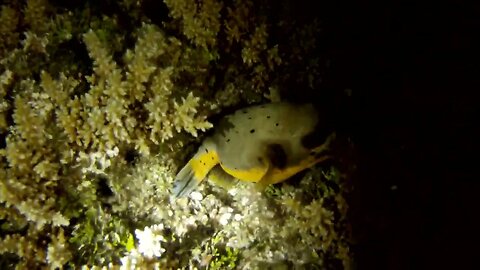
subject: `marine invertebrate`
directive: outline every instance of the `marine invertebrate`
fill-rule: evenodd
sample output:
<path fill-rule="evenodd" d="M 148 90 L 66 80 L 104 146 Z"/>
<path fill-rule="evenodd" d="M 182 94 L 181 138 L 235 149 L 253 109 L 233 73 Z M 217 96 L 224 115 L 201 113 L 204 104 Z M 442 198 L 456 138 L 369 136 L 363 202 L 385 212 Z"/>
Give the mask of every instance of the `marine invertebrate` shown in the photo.
<path fill-rule="evenodd" d="M 32 268 L 71 266 L 98 269 L 105 267 L 117 268 L 180 267 L 191 265 L 199 267 L 262 267 L 266 265 L 325 265 L 326 258 L 345 262 L 348 248 L 337 217 L 337 206 L 343 206 L 340 193 L 325 190 L 317 182 L 325 177 L 316 170 L 309 171 L 299 185 L 310 188 L 293 188 L 288 184 L 271 187 L 262 195 L 246 186 L 238 185 L 228 193 L 214 185 L 201 185 L 189 199 L 170 200 L 170 189 L 174 173 L 212 125 L 211 120 L 240 105 L 283 99 L 281 87 L 287 78 L 304 79 L 317 71 L 318 65 L 310 63 L 308 76 L 290 66 L 302 67 L 302 49 L 289 54 L 290 47 L 272 34 L 279 25 L 292 25 L 275 21 L 263 12 L 269 4 L 266 0 L 254 5 L 252 1 L 165 1 L 170 18 L 159 13 L 157 19 L 144 11 L 148 1 L 69 2 L 40 0 L 3 1 L 0 11 L 0 130 L 0 265 L 9 267 Z M 298 46 L 311 48 L 309 31 Z M 306 250 L 301 241 L 325 245 Z M 150 235 L 159 241 L 149 243 L 141 236 Z M 285 245 L 294 237 L 300 238 L 292 247 Z M 339 198 L 337 204 L 327 204 L 334 197 Z M 194 8 L 185 10 L 192 2 Z M 321 217 L 311 214 L 321 212 Z"/>

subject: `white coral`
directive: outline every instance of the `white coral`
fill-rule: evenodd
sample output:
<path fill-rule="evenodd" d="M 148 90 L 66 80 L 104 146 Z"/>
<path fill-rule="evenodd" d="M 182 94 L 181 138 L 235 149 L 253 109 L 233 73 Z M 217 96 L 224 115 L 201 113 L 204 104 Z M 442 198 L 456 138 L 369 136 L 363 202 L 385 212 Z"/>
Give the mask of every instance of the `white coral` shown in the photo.
<path fill-rule="evenodd" d="M 165 251 L 161 244 L 162 242 L 166 241 L 162 234 L 163 229 L 163 225 L 162 224 L 158 225 L 154 225 L 150 227 L 145 227 L 144 230 L 135 230 L 135 234 L 137 239 L 139 240 L 138 249 L 139 252 L 148 258 L 160 257 Z"/>

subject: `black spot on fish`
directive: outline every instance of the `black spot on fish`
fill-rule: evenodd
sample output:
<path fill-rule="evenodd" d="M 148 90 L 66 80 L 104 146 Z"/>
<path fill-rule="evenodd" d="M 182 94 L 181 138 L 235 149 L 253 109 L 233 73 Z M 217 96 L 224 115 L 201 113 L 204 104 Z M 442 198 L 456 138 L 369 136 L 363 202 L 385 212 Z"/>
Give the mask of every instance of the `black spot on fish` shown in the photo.
<path fill-rule="evenodd" d="M 253 119 L 251 118 L 253 117 L 248 117 L 249 120 Z"/>
<path fill-rule="evenodd" d="M 230 142 L 230 139 L 227 139 L 226 142 Z"/>
<path fill-rule="evenodd" d="M 275 126 L 279 126 L 279 123 L 276 123 Z"/>
<path fill-rule="evenodd" d="M 209 153 L 208 149 L 205 149 L 206 153 Z"/>
<path fill-rule="evenodd" d="M 245 110 L 243 110 L 242 113 L 247 114 L 247 111 Z"/>
<path fill-rule="evenodd" d="M 214 157 L 212 157 L 212 160 L 214 160 Z"/>
<path fill-rule="evenodd" d="M 267 119 L 270 119 L 270 116 L 267 116 Z"/>
<path fill-rule="evenodd" d="M 250 133 L 254 133 L 255 131 L 255 129 L 251 129 L 250 132 Z"/>
<path fill-rule="evenodd" d="M 285 168 L 287 164 L 287 156 L 285 151 L 282 146 L 283 145 L 277 144 L 269 144 L 267 147 L 267 155 L 270 161 L 273 166 L 281 169 Z"/>

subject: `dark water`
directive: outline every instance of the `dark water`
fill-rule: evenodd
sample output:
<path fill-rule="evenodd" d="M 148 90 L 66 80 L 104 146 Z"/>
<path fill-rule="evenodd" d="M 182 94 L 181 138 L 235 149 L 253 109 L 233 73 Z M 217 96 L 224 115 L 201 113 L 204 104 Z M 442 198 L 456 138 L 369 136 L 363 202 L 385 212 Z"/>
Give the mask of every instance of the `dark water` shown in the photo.
<path fill-rule="evenodd" d="M 351 101 L 341 104 L 341 118 L 338 123 L 344 132 L 353 138 L 358 152 L 358 173 L 354 176 L 355 188 L 350 199 L 351 213 L 355 243 L 353 248 L 357 269 L 473 269 L 479 245 L 478 236 L 479 179 L 477 175 L 479 146 L 479 60 L 475 55 L 480 48 L 473 38 L 480 35 L 480 7 L 457 2 L 449 4 L 422 4 L 417 1 L 410 3 L 397 1 L 381 4 L 373 1 L 354 4 L 330 3 L 318 6 L 318 15 L 323 21 L 325 48 L 332 61 L 326 84 L 337 92 L 343 87 L 352 89 Z"/>

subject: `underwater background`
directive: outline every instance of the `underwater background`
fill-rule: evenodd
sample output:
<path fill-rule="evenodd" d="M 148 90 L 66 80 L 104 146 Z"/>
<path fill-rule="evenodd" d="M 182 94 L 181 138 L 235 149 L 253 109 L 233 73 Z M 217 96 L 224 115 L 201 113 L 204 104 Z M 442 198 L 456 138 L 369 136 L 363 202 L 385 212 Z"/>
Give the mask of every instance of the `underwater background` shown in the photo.
<path fill-rule="evenodd" d="M 479 183 L 475 175 L 476 161 L 478 146 L 478 62 L 474 57 L 477 46 L 470 34 L 479 31 L 478 5 L 362 1 L 357 3 L 296 1 L 174 0 L 71 1 L 53 0 L 0 1 L 0 269 L 394 269 L 467 268 L 474 260 L 478 243 L 475 206 Z M 337 135 L 329 150 L 333 158 L 259 192 L 246 182 L 224 188 L 208 181 L 188 198 L 171 198 L 172 179 L 223 116 L 245 106 L 282 101 L 313 104 L 321 113 L 325 131 L 316 140 L 333 131 Z"/>

